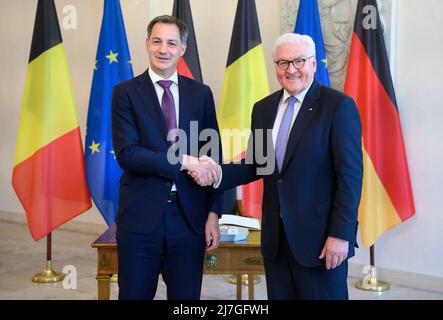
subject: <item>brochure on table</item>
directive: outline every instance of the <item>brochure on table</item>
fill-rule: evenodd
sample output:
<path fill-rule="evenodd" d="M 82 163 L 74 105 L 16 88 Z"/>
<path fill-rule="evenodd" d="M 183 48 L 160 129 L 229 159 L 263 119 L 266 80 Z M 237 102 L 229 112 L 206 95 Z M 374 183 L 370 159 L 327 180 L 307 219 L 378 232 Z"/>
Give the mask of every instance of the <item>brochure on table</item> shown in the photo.
<path fill-rule="evenodd" d="M 246 217 L 241 216 L 237 215 L 224 214 L 220 220 L 219 219 L 221 237 L 220 241 L 223 242 L 236 241 L 240 241 L 246 239 L 249 233 L 249 230 L 260 230 L 260 223 L 258 219 Z"/>

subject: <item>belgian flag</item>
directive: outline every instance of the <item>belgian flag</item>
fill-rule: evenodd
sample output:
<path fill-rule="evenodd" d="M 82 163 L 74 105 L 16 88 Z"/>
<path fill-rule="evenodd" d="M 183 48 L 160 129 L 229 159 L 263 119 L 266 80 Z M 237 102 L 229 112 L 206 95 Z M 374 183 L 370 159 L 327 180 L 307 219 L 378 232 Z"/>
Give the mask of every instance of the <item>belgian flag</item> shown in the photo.
<path fill-rule="evenodd" d="M 254 103 L 263 98 L 269 94 L 269 84 L 260 33 L 256 9 L 255 0 L 239 0 L 238 2 L 225 73 L 218 115 L 218 120 L 222 136 L 223 154 L 225 159 L 238 161 L 244 157 L 247 145 L 247 137 L 238 135 L 233 137 L 223 134 L 223 130 L 227 129 L 250 130 L 251 124 L 251 114 Z M 260 218 L 262 201 L 263 185 L 262 179 L 244 186 L 243 187 L 243 214 L 249 216 Z"/>
<path fill-rule="evenodd" d="M 187 25 L 188 29 L 188 33 L 187 48 L 184 55 L 180 58 L 177 66 L 177 70 L 179 74 L 193 79 L 200 82 L 203 82 L 199 59 L 198 50 L 195 35 L 191 10 L 189 0 L 174 0 L 173 11 L 172 15 L 182 21 Z"/>
<path fill-rule="evenodd" d="M 376 0 L 359 0 L 356 14 L 344 91 L 355 100 L 361 116 L 363 137 L 364 173 L 362 195 L 358 218 L 360 226 L 360 233 L 363 245 L 367 247 L 373 245 L 379 236 L 396 225 L 412 216 L 415 212 L 414 203 L 398 110 L 385 46 Z"/>
<path fill-rule="evenodd" d="M 38 0 L 37 10 L 27 73 L 15 154 L 12 182 L 15 191 L 27 214 L 28 225 L 34 241 L 40 239 L 62 224 L 90 208 L 91 204 L 85 178 L 84 163 L 80 130 L 78 125 L 74 98 L 71 88 L 69 72 L 55 7 L 53 0 Z"/>

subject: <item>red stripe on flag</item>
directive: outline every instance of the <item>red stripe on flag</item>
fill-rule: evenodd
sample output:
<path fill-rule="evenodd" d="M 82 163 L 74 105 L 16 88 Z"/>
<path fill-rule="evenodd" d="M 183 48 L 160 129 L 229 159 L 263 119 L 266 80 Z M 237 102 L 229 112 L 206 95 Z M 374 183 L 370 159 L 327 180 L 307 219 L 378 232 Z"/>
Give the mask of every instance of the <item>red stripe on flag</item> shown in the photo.
<path fill-rule="evenodd" d="M 242 186 L 242 215 L 259 219 L 261 219 L 262 215 L 262 209 L 263 187 L 263 179 L 258 180 Z M 246 155 L 245 149 L 243 152 L 233 158 L 233 161 L 236 162 L 242 160 Z"/>
<path fill-rule="evenodd" d="M 263 187 L 263 179 L 252 182 L 243 186 L 242 191 L 242 195 L 243 215 L 259 219 L 261 219 L 262 215 L 262 209 Z"/>
<path fill-rule="evenodd" d="M 32 156 L 14 167 L 12 181 L 13 186 L 26 212 L 30 231 L 35 241 L 39 240 L 54 229 L 90 208 L 91 204 L 84 173 L 84 161 L 82 151 L 82 145 L 80 133 L 80 129 L 76 128 L 40 149 Z"/>
<path fill-rule="evenodd" d="M 182 56 L 180 57 L 178 62 L 177 69 L 178 74 L 185 76 L 192 79 L 195 79 Z"/>
<path fill-rule="evenodd" d="M 353 97 L 359 110 L 362 121 L 363 139 L 365 148 L 373 163 L 374 167 L 388 194 L 401 220 L 405 220 L 413 215 L 415 211 L 411 187 L 400 122 L 397 110 L 379 79 L 363 46 L 358 36 L 354 33 L 350 52 L 345 92 Z"/>

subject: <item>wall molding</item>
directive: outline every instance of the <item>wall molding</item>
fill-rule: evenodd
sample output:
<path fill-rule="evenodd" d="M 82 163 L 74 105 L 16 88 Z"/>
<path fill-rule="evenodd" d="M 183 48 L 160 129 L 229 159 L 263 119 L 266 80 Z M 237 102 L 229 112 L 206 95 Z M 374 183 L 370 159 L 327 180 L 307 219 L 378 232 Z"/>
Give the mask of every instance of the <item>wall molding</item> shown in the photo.
<path fill-rule="evenodd" d="M 394 285 L 411 288 L 423 290 L 440 293 L 443 293 L 443 278 L 435 276 L 402 271 L 390 269 L 379 267 L 377 267 L 377 279 L 388 282 L 389 284 Z M 362 273 L 362 271 L 365 265 L 349 262 L 349 269 L 348 276 L 356 280 L 354 281 L 361 280 L 366 275 Z"/>
<path fill-rule="evenodd" d="M 390 284 L 434 292 L 443 293 L 443 278 L 432 276 L 383 268 L 377 268 L 378 279 L 389 282 Z M 60 230 L 90 234 L 93 234 L 98 236 L 106 230 L 105 224 L 91 223 L 71 220 L 58 228 Z M 26 225 L 27 223 L 25 214 L 12 212 L 0 211 L 0 221 L 22 224 Z M 364 265 L 355 263 L 349 262 L 349 277 L 356 281 L 363 278 L 364 274 L 362 272 Z"/>

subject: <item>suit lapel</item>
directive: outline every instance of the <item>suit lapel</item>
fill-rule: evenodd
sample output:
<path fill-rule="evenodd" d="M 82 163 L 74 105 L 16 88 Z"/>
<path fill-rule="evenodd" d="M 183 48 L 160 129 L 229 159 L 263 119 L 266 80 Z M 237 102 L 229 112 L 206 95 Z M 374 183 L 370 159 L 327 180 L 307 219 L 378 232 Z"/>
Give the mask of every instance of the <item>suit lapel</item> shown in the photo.
<path fill-rule="evenodd" d="M 158 99 L 154 86 L 150 77 L 149 76 L 148 71 L 145 71 L 136 89 L 137 92 L 145 107 L 147 113 L 153 120 L 158 129 L 165 138 L 166 143 L 167 132 L 167 128 L 165 120 Z"/>
<path fill-rule="evenodd" d="M 283 93 L 283 89 L 274 93 L 271 99 L 270 105 L 265 107 L 264 115 L 263 124 L 264 122 L 263 128 L 265 131 L 264 136 L 267 140 L 266 130 L 270 129 L 272 130 L 273 128 L 278 109 Z M 275 158 L 275 148 L 273 142 L 269 143 L 266 139 L 264 142 L 264 146 L 271 145 L 271 150 L 266 150 L 267 157 L 271 156 Z M 276 165 L 274 170 L 273 175 L 278 175 L 278 169 Z M 272 141 L 272 134 L 270 138 Z"/>
<path fill-rule="evenodd" d="M 265 109 L 264 118 L 264 129 L 273 129 L 274 124 L 278 109 L 279 104 L 283 94 L 283 89 L 281 89 L 281 90 L 274 93 L 269 108 L 268 105 Z"/>
<path fill-rule="evenodd" d="M 291 157 L 296 149 L 305 130 L 315 114 L 319 106 L 320 86 L 318 82 L 315 79 L 307 93 L 294 123 L 292 127 L 288 141 L 284 159 L 282 166 L 281 173 L 282 174 L 287 166 Z"/>
<path fill-rule="evenodd" d="M 179 89 L 179 119 L 178 128 L 183 129 L 189 136 L 190 130 L 190 124 L 192 112 L 193 104 L 193 96 L 191 91 L 185 80 L 182 76 L 178 75 Z"/>

